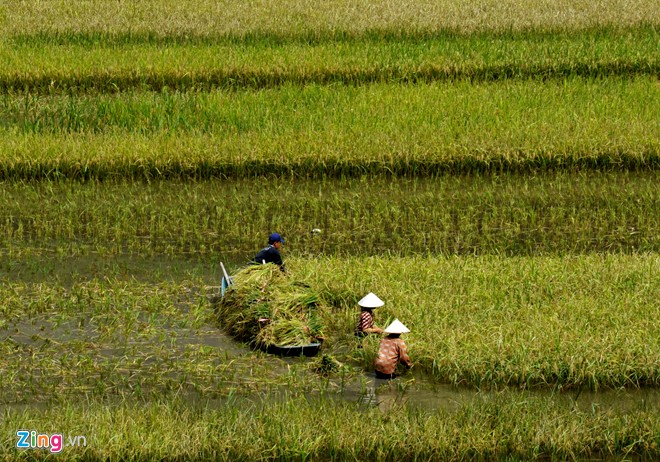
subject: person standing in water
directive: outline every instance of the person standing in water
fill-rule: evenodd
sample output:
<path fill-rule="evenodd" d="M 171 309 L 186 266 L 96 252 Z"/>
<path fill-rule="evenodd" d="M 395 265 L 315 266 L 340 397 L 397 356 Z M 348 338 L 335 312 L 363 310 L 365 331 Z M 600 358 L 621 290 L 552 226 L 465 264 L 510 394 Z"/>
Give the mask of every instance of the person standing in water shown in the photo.
<path fill-rule="evenodd" d="M 389 334 L 380 341 L 378 354 L 375 360 L 375 370 L 376 378 L 383 379 L 392 379 L 396 377 L 396 368 L 400 362 L 407 370 L 413 365 L 408 355 L 406 344 L 400 337 L 401 334 L 410 332 L 411 331 L 396 318 L 383 332 Z"/>

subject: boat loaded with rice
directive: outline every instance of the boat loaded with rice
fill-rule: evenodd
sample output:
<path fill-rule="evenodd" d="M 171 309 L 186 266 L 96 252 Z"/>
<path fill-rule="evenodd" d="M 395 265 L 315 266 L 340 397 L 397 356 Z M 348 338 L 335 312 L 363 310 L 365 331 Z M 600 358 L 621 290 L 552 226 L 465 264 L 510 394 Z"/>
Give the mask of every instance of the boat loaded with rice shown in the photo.
<path fill-rule="evenodd" d="M 323 308 L 321 300 L 316 292 L 310 286 L 282 273 L 279 267 L 273 264 L 249 265 L 230 276 L 221 262 L 223 274 L 220 299 L 217 304 L 216 312 L 220 323 L 226 332 L 238 340 L 269 353 L 284 356 L 314 356 L 320 351 L 323 338 L 323 329 L 320 313 Z"/>

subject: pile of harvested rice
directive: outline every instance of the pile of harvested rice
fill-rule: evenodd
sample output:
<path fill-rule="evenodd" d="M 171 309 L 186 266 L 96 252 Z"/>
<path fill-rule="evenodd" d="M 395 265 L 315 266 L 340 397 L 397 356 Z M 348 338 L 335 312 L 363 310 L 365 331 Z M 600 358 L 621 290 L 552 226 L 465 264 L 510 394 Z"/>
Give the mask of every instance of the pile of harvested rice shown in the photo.
<path fill-rule="evenodd" d="M 300 346 L 315 342 L 322 336 L 322 327 L 319 312 L 322 308 L 318 294 L 309 287 L 282 273 L 276 264 L 247 266 L 232 277 L 233 283 L 219 302 L 217 311 L 220 322 L 226 332 L 239 340 L 251 343 L 258 347 L 266 347 L 274 345 Z"/>

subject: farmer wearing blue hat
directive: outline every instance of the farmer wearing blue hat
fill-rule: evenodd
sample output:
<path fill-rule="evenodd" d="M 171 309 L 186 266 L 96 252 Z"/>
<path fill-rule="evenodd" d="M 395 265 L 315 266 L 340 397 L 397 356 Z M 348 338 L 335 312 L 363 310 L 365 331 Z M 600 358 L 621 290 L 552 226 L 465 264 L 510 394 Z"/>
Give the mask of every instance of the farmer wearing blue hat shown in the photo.
<path fill-rule="evenodd" d="M 268 246 L 258 252 L 254 259 L 254 263 L 259 264 L 273 263 L 278 265 L 283 272 L 285 271 L 285 267 L 280 252 L 281 245 L 284 241 L 280 234 L 276 233 L 271 233 L 268 239 Z"/>

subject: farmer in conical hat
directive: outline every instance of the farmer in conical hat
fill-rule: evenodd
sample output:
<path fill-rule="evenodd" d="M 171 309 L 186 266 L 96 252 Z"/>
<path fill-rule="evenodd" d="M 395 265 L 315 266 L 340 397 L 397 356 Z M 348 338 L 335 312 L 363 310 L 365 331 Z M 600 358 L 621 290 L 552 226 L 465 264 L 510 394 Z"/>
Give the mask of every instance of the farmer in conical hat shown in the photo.
<path fill-rule="evenodd" d="M 280 253 L 281 244 L 285 241 L 280 234 L 275 232 L 269 235 L 268 242 L 268 246 L 259 251 L 254 258 L 253 263 L 258 264 L 274 263 L 278 265 L 283 272 L 286 270 Z"/>
<path fill-rule="evenodd" d="M 397 364 L 401 363 L 406 369 L 412 368 L 412 363 L 407 353 L 407 348 L 404 342 L 400 337 L 401 334 L 410 332 L 411 331 L 396 318 L 384 331 L 388 335 L 381 340 L 378 354 L 375 360 L 375 369 L 376 377 L 382 379 L 391 379 L 396 377 L 396 370 Z"/>
<path fill-rule="evenodd" d="M 373 309 L 384 305 L 384 302 L 373 293 L 369 293 L 357 303 L 361 307 L 361 311 L 355 331 L 355 336 L 363 337 L 371 333 L 382 333 L 384 330 L 374 325 Z"/>

